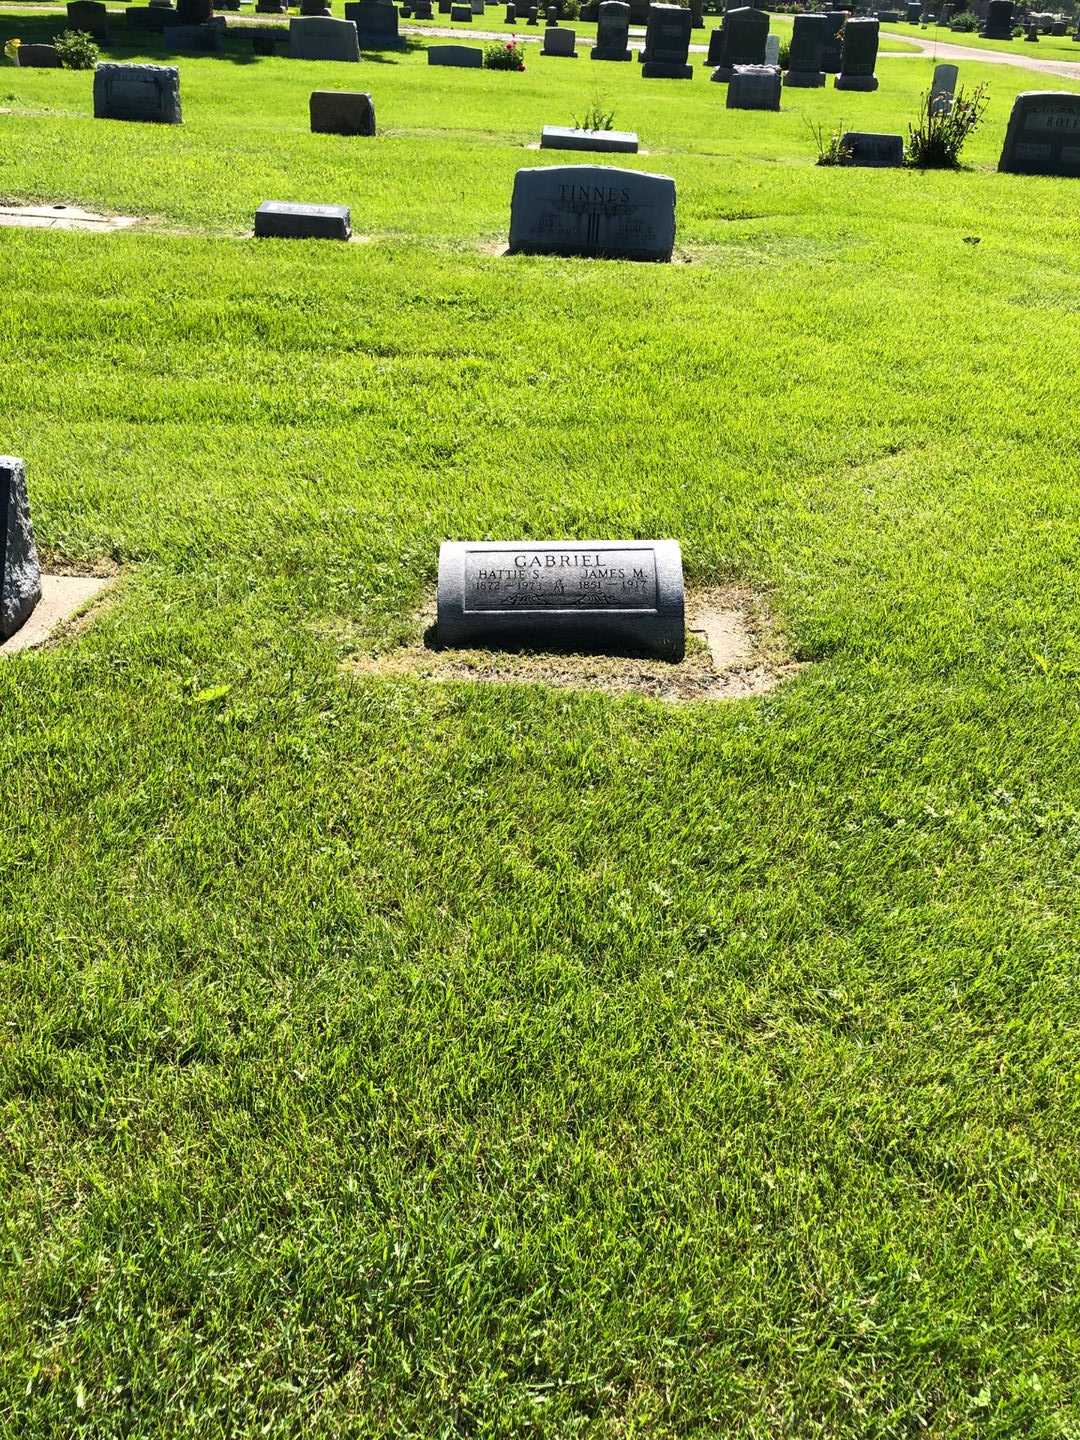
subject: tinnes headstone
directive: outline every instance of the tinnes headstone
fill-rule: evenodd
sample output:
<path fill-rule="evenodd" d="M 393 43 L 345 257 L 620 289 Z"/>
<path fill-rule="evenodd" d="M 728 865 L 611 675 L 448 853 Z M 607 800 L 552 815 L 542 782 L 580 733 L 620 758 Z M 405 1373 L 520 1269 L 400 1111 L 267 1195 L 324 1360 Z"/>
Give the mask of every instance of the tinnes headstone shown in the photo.
<path fill-rule="evenodd" d="M 554 166 L 517 171 L 513 190 L 509 247 L 511 252 L 617 258 L 646 261 L 670 261 L 675 241 L 676 189 L 673 177 L 602 166 Z"/>
<path fill-rule="evenodd" d="M 94 78 L 93 97 L 95 118 L 174 124 L 182 123 L 178 68 L 170 66 L 141 65 L 104 62 L 96 65 Z"/>
<path fill-rule="evenodd" d="M 1080 177 L 1080 93 L 1045 91 L 1020 92 L 1015 98 L 998 167 L 998 171 L 1063 177 Z"/>
<path fill-rule="evenodd" d="M 871 91 L 878 89 L 878 81 L 874 73 L 878 49 L 879 23 L 877 19 L 865 18 L 851 18 L 845 24 L 840 73 L 835 77 L 834 84 L 837 89 Z"/>
<path fill-rule="evenodd" d="M 597 45 L 591 49 L 591 59 L 609 61 L 630 61 L 632 57 L 628 44 L 628 34 L 630 22 L 630 5 L 623 0 L 602 0 L 598 13 Z"/>
<path fill-rule="evenodd" d="M 804 13 L 794 15 L 788 66 L 784 79 L 786 85 L 797 88 L 817 88 L 825 85 L 825 74 L 820 64 L 826 35 L 827 17 L 820 13 Z"/>
<path fill-rule="evenodd" d="M 350 136 L 374 136 L 376 132 L 375 111 L 371 95 L 367 93 L 318 90 L 311 93 L 309 102 L 310 126 L 311 132 Z"/>
<path fill-rule="evenodd" d="M 29 618 L 41 597 L 41 574 L 30 515 L 25 468 L 21 458 L 0 456 L 0 642 L 11 637 Z"/>
<path fill-rule="evenodd" d="M 550 649 L 644 653 L 679 662 L 685 653 L 684 594 L 681 555 L 678 543 L 671 540 L 592 541 L 446 542 L 440 548 L 437 608 L 437 635 L 439 645 L 495 645 Z"/>
<path fill-rule="evenodd" d="M 667 78 L 692 79 L 693 71 L 687 62 L 691 33 L 692 16 L 688 8 L 678 5 L 658 3 L 650 5 L 644 49 L 641 54 L 642 66 L 641 73 L 644 78 Z"/>

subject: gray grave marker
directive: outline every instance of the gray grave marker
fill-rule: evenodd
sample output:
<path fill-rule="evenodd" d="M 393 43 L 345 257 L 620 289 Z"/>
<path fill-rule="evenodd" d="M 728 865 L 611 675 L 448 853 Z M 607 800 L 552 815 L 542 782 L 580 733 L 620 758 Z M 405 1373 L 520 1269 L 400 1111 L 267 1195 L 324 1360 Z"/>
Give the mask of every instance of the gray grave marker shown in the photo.
<path fill-rule="evenodd" d="M 768 13 L 750 6 L 741 6 L 726 11 L 720 32 L 713 32 L 720 38 L 710 42 L 708 63 L 716 65 L 712 79 L 722 83 L 729 81 L 735 65 L 759 65 L 765 63 L 765 47 L 770 25 Z"/>
<path fill-rule="evenodd" d="M 877 19 L 865 18 L 852 18 L 845 23 L 840 73 L 834 79 L 834 87 L 847 90 L 872 91 L 878 88 L 878 81 L 874 73 L 878 49 L 879 23 Z"/>
<path fill-rule="evenodd" d="M 622 0 L 602 0 L 599 6 L 598 17 L 597 44 L 591 51 L 591 59 L 601 61 L 630 61 L 633 55 L 628 46 L 628 34 L 631 10 L 630 5 Z"/>
<path fill-rule="evenodd" d="M 568 150 L 602 152 L 635 153 L 639 150 L 639 142 L 637 134 L 633 132 L 579 130 L 567 127 L 544 126 L 542 130 L 541 149 L 547 148 Z"/>
<path fill-rule="evenodd" d="M 360 58 L 356 25 L 349 19 L 306 17 L 290 19 L 288 35 L 288 54 L 290 59 L 357 62 Z"/>
<path fill-rule="evenodd" d="M 446 542 L 440 548 L 437 608 L 437 642 L 446 645 L 495 645 L 550 649 L 646 653 L 679 662 L 685 653 L 684 590 L 679 543 L 669 540 L 594 541 Z"/>
<path fill-rule="evenodd" d="M 825 85 L 825 75 L 821 64 L 828 22 L 827 17 L 820 13 L 795 14 L 789 53 L 789 66 L 784 78 L 784 84 L 797 88 L 817 88 Z"/>
<path fill-rule="evenodd" d="M 511 207 L 510 250 L 514 253 L 579 255 L 649 261 L 669 261 L 674 247 L 676 191 L 672 177 L 601 166 L 558 166 L 517 171 Z"/>
<path fill-rule="evenodd" d="M 350 207 L 337 205 L 310 205 L 268 201 L 259 205 L 255 218 L 254 233 L 257 238 L 304 238 L 348 240 L 351 234 Z"/>
<path fill-rule="evenodd" d="M 845 132 L 842 137 L 841 144 L 852 152 L 850 162 L 853 166 L 883 168 L 903 165 L 903 138 L 899 135 L 865 132 Z"/>
<path fill-rule="evenodd" d="M 781 89 L 781 76 L 779 67 L 763 66 L 735 66 L 729 83 L 727 95 L 727 108 L 737 109 L 778 111 L 780 107 Z"/>
<path fill-rule="evenodd" d="M 764 64 L 771 67 L 779 68 L 780 58 L 780 40 L 778 36 L 769 33 L 766 37 Z"/>
<path fill-rule="evenodd" d="M 35 43 L 23 43 L 17 51 L 18 67 L 23 68 L 62 68 L 62 63 L 59 52 L 53 44 Z"/>
<path fill-rule="evenodd" d="M 834 74 L 840 71 L 843 51 L 843 32 L 847 17 L 846 12 L 840 11 L 826 12 L 826 22 L 825 35 L 820 58 L 820 68 L 827 74 Z"/>
<path fill-rule="evenodd" d="M 31 615 L 41 597 L 41 574 L 31 521 L 24 463 L 17 457 L 0 457 L 0 640 L 6 640 L 16 633 Z"/>
<path fill-rule="evenodd" d="M 390 50 L 404 48 L 404 41 L 400 35 L 398 10 L 392 3 L 381 3 L 377 0 L 361 0 L 361 3 L 346 3 L 344 12 L 346 20 L 355 23 L 360 48 L 364 50 Z"/>
<path fill-rule="evenodd" d="M 650 5 L 645 44 L 641 54 L 642 66 L 641 73 L 644 78 L 692 79 L 693 71 L 687 62 L 691 33 L 692 17 L 689 9 L 679 5 L 658 3 Z"/>
<path fill-rule="evenodd" d="M 958 69 L 955 65 L 939 64 L 935 69 L 931 88 L 929 109 L 931 115 L 948 114 L 952 106 L 958 75 Z"/>
<path fill-rule="evenodd" d="M 429 65 L 439 65 L 463 68 L 482 68 L 482 52 L 478 49 L 460 45 L 442 45 L 427 47 L 427 61 Z"/>
<path fill-rule="evenodd" d="M 367 93 L 317 90 L 311 93 L 309 102 L 310 126 L 312 133 L 323 133 L 350 136 L 374 136 L 376 132 L 375 111 L 371 95 Z"/>
<path fill-rule="evenodd" d="M 1080 94 L 1070 92 L 1032 91 L 1018 93 L 1014 102 L 998 167 L 1003 172 L 1080 178 Z"/>
<path fill-rule="evenodd" d="M 551 56 L 563 58 L 576 58 L 576 31 L 569 29 L 548 26 L 545 31 L 542 53 L 546 56 Z"/>
<path fill-rule="evenodd" d="M 107 7 L 96 0 L 72 0 L 67 5 L 67 18 L 69 28 L 89 34 L 98 42 L 109 42 L 109 25 Z"/>
<path fill-rule="evenodd" d="M 140 65 L 103 62 L 96 65 L 93 90 L 94 118 L 173 124 L 182 123 L 178 68 L 169 66 Z"/>

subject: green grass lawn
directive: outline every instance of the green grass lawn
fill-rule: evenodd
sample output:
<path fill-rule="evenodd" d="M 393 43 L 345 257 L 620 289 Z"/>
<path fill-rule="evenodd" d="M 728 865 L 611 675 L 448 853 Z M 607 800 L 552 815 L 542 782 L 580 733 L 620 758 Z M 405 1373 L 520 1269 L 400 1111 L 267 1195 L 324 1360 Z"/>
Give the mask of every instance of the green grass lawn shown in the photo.
<path fill-rule="evenodd" d="M 430 70 L 421 52 L 349 68 L 237 56 L 180 61 L 185 122 L 179 129 L 93 122 L 87 73 L 5 70 L 0 93 L 2 198 L 77 202 L 155 218 L 141 235 L 0 231 L 2 448 L 27 458 L 39 542 L 52 564 L 117 563 L 122 581 L 94 625 L 66 645 L 0 662 L 5 824 L 0 829 L 0 1434 L 22 1437 L 881 1437 L 1067 1437 L 1080 1431 L 1078 1040 L 1080 1029 L 1076 356 L 1080 335 L 1076 183 L 993 172 L 1019 71 L 963 65 L 964 84 L 989 83 L 989 115 L 960 174 L 815 168 L 807 122 L 902 130 L 931 74 L 930 61 L 883 62 L 879 92 L 787 91 L 780 115 L 726 112 L 722 86 L 642 81 L 636 67 L 532 60 L 525 75 Z M 737 581 L 765 597 L 803 671 L 767 698 L 679 707 L 589 693 L 343 676 L 348 653 L 395 636 L 432 587 L 442 537 L 674 535 L 692 584 Z M 502 256 L 514 170 L 559 159 L 522 148 L 599 93 L 652 153 L 616 162 L 677 177 L 680 264 L 654 266 Z M 365 245 L 257 242 L 243 237 L 263 198 L 348 202 Z M 370 89 L 384 134 L 371 141 L 308 134 L 307 95 L 326 85 Z"/>

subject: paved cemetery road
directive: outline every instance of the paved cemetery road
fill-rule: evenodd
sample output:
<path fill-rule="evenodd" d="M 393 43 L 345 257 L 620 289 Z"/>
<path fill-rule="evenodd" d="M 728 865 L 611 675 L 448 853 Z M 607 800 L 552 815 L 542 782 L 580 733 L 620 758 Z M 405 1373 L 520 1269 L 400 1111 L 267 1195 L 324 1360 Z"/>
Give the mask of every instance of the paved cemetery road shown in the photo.
<path fill-rule="evenodd" d="M 882 31 L 880 38 L 900 40 L 920 46 L 919 53 L 910 52 L 879 55 L 878 59 L 930 58 L 944 62 L 965 61 L 1005 65 L 1080 80 L 1080 61 L 1043 60 L 1035 56 L 1022 53 L 1004 52 L 921 38 L 916 34 Z"/>

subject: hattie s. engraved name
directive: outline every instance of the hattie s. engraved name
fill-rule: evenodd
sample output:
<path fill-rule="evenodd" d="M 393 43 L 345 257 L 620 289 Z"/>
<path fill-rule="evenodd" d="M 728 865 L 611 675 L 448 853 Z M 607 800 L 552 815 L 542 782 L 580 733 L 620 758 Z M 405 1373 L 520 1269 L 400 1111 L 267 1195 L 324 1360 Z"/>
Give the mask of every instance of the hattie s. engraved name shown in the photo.
<path fill-rule="evenodd" d="M 657 605 L 657 586 L 654 550 L 644 546 L 640 548 L 596 551 L 586 549 L 471 551 L 466 555 L 464 611 L 532 609 L 655 609 Z"/>

